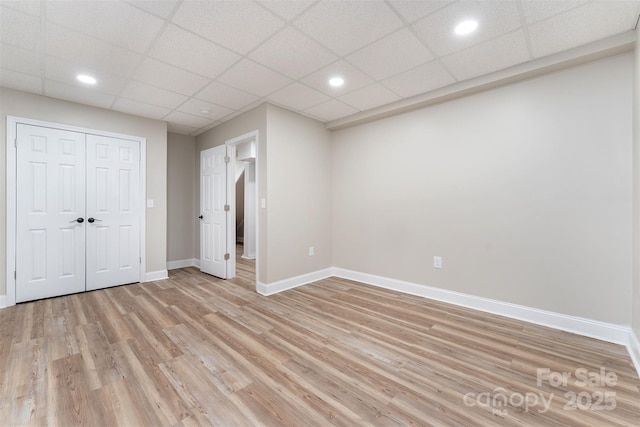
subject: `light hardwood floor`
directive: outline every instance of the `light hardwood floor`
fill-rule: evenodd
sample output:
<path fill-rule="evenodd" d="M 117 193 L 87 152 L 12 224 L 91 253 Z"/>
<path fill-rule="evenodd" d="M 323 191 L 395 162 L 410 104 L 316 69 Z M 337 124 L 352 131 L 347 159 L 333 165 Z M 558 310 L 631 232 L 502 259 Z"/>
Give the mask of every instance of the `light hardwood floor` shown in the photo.
<path fill-rule="evenodd" d="M 225 282 L 190 268 L 171 271 L 169 280 L 125 286 L 22 304 L 0 310 L 0 425 L 181 426 L 270 426 L 529 425 L 640 425 L 640 383 L 624 347 L 345 280 L 329 279 L 265 298 L 254 292 L 252 262 L 238 258 L 239 277 Z M 610 385 L 580 385 L 581 369 L 599 379 L 602 368 Z M 549 384 L 558 375 L 552 374 L 537 384 L 537 368 L 571 375 L 564 384 Z M 574 392 L 582 409 L 565 409 Z M 548 412 L 540 399 L 551 402 Z M 489 406 L 481 404 L 489 396 Z"/>

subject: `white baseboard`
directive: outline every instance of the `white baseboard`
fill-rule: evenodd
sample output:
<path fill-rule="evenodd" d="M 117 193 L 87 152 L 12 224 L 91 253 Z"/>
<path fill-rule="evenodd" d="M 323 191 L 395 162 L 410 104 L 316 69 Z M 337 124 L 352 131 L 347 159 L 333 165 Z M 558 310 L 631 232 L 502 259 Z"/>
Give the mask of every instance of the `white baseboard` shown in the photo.
<path fill-rule="evenodd" d="M 332 267 L 326 269 L 320 270 L 294 277 L 267 284 L 260 282 L 257 283 L 256 289 L 258 293 L 267 296 L 313 282 L 334 276 Z"/>
<path fill-rule="evenodd" d="M 193 259 L 186 259 L 182 260 L 172 261 L 167 261 L 167 270 L 171 270 L 180 268 L 191 267 L 195 267 L 197 262 L 199 267 L 199 260 Z"/>
<path fill-rule="evenodd" d="M 617 325 L 548 311 L 461 293 L 394 279 L 338 268 L 334 268 L 335 276 L 427 298 L 511 318 L 607 341 L 627 346 L 629 339 L 629 327 L 625 325 Z"/>
<path fill-rule="evenodd" d="M 7 306 L 6 303 L 6 295 L 0 295 L 0 308 L 5 308 Z"/>
<path fill-rule="evenodd" d="M 631 329 L 629 332 L 629 341 L 627 347 L 629 354 L 639 376 L 640 376 L 640 341 L 634 331 Z"/>
<path fill-rule="evenodd" d="M 154 281 L 168 279 L 168 271 L 166 270 L 159 270 L 161 271 L 147 272 L 146 271 L 145 278 L 145 282 L 149 282 Z"/>

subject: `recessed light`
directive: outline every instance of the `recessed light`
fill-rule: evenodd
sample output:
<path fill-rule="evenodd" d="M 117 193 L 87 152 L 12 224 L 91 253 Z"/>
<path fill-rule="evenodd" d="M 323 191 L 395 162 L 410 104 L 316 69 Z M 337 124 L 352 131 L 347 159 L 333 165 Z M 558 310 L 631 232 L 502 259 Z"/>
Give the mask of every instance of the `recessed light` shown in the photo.
<path fill-rule="evenodd" d="M 79 74 L 76 79 L 83 83 L 93 85 L 97 83 L 97 80 L 93 77 L 88 75 Z"/>
<path fill-rule="evenodd" d="M 476 30 L 478 26 L 478 22 L 474 20 L 467 20 L 460 23 L 456 26 L 454 31 L 458 35 L 466 35 L 471 33 Z"/>
<path fill-rule="evenodd" d="M 204 108 L 204 107 L 200 109 L 200 112 L 203 114 L 209 114 L 210 112 L 211 111 L 207 108 Z"/>
<path fill-rule="evenodd" d="M 344 83 L 344 79 L 340 77 L 334 77 L 329 80 L 329 84 L 334 87 L 339 87 L 343 85 Z"/>

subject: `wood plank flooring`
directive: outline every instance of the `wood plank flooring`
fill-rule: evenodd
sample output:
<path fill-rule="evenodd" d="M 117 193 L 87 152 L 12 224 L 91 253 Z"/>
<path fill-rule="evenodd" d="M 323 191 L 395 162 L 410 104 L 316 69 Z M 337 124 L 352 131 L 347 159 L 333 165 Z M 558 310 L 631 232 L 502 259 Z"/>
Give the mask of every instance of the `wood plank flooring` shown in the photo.
<path fill-rule="evenodd" d="M 624 347 L 345 280 L 328 279 L 265 298 L 254 291 L 252 262 L 238 258 L 239 277 L 225 282 L 190 268 L 170 271 L 170 280 L 124 286 L 28 303 L 0 310 L 0 425 L 49 426 L 300 426 L 545 425 L 640 425 L 640 382 Z M 592 382 L 583 386 L 581 379 L 590 373 Z M 538 382 L 537 369 L 548 369 Z M 562 383 L 561 372 L 572 375 Z M 594 382 L 608 378 L 609 385 Z"/>

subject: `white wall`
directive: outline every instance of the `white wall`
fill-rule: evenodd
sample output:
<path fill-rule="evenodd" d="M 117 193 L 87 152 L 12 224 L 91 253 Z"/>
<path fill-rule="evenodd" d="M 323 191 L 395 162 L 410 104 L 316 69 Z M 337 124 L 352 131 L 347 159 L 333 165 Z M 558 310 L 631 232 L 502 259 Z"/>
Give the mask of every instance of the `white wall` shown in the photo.
<path fill-rule="evenodd" d="M 133 116 L 99 108 L 87 106 L 9 89 L 0 88 L 0 153 L 0 239 L 3 243 L 0 247 L 0 281 L 0 295 L 6 294 L 5 272 L 6 210 L 6 115 L 15 116 L 125 134 L 134 136 L 147 137 L 147 169 L 146 174 L 147 198 L 154 199 L 154 208 L 148 208 L 146 212 L 146 272 L 166 271 L 166 251 L 167 207 L 166 203 L 167 187 L 166 179 L 167 171 L 167 130 L 165 122 Z"/>
<path fill-rule="evenodd" d="M 194 184 L 193 172 L 196 168 L 195 155 L 195 137 L 168 133 L 167 140 L 167 261 L 173 261 L 190 260 L 194 258 L 194 235 L 198 220 L 195 211 L 195 202 L 196 190 Z"/>
<path fill-rule="evenodd" d="M 626 54 L 528 80 L 431 107 L 335 132 L 333 142 L 333 266 L 591 319 L 620 324 L 631 323 L 632 181 L 631 143 L 633 55 Z M 443 256 L 443 269 L 437 270 L 432 267 L 434 255 Z"/>
<path fill-rule="evenodd" d="M 267 116 L 267 175 L 269 184 L 267 188 L 268 212 L 267 276 L 264 283 L 270 283 L 331 267 L 331 136 L 322 123 L 269 104 Z M 314 247 L 315 256 L 308 256 L 310 246 Z"/>

